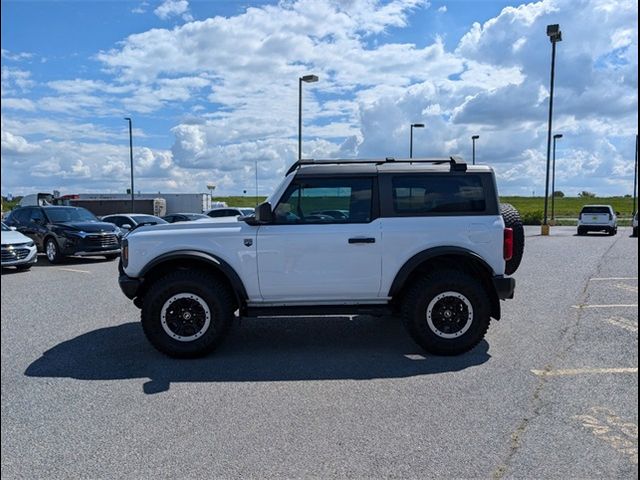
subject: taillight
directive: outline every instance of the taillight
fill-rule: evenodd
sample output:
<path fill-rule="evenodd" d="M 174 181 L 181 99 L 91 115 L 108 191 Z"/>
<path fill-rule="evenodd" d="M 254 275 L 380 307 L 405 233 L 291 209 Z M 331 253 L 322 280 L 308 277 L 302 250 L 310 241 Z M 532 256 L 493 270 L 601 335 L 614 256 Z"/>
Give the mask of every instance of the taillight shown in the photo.
<path fill-rule="evenodd" d="M 504 233 L 503 256 L 505 261 L 510 260 L 513 256 L 513 228 L 504 228 Z"/>

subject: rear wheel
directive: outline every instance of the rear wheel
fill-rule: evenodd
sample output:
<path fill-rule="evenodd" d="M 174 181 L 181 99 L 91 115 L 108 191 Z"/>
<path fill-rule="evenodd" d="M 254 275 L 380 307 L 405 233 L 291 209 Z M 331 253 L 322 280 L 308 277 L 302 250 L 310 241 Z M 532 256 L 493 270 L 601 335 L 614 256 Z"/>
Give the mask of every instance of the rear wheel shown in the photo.
<path fill-rule="evenodd" d="M 586 230 L 582 227 L 578 227 L 577 232 L 578 235 L 581 236 L 585 235 L 586 234 Z"/>
<path fill-rule="evenodd" d="M 521 262 L 523 256 L 525 244 L 525 236 L 523 223 L 518 211 L 510 204 L 505 203 L 500 205 L 500 209 L 506 228 L 511 228 L 513 231 L 513 255 L 511 259 L 506 262 L 505 269 L 505 273 L 509 275 L 513 274 L 518 268 Z"/>
<path fill-rule="evenodd" d="M 30 270 L 30 269 L 32 265 L 30 264 L 24 264 L 22 265 L 18 265 L 15 267 L 19 270 L 24 271 Z"/>
<path fill-rule="evenodd" d="M 428 352 L 439 355 L 458 355 L 471 349 L 483 339 L 490 322 L 490 307 L 487 293 L 478 280 L 465 273 L 452 270 L 440 270 L 431 273 L 420 279 L 410 288 L 405 297 L 402 316 L 405 326 L 415 342 Z"/>
<path fill-rule="evenodd" d="M 633 237 L 637 237 L 638 235 L 638 227 L 633 227 L 632 235 Z"/>
<path fill-rule="evenodd" d="M 144 333 L 155 348 L 170 356 L 182 358 L 198 357 L 209 353 L 214 350 L 226 333 L 232 321 L 234 308 L 231 293 L 225 285 L 214 277 L 203 272 L 193 271 L 178 271 L 161 278 L 152 285 L 145 296 L 142 307 L 141 318 Z"/>

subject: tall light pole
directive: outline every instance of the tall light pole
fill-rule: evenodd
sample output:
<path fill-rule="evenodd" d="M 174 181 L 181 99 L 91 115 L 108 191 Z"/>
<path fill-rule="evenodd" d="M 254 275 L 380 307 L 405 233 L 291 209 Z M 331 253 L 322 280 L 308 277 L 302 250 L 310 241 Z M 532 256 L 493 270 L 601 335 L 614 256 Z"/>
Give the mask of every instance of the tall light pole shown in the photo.
<path fill-rule="evenodd" d="M 132 118 L 128 117 L 123 118 L 128 121 L 129 133 L 130 155 L 131 184 L 130 190 L 131 194 L 131 213 L 134 213 L 135 209 L 134 208 L 134 175 L 133 160 L 132 137 Z"/>
<path fill-rule="evenodd" d="M 319 77 L 315 75 L 306 75 L 299 78 L 299 97 L 298 120 L 298 160 L 301 160 L 302 156 L 302 83 L 313 83 L 318 81 Z"/>
<path fill-rule="evenodd" d="M 553 104 L 554 84 L 555 67 L 556 43 L 562 41 L 562 33 L 558 24 L 547 25 L 546 32 L 552 44 L 552 57 L 551 62 L 549 107 L 548 124 L 547 147 L 546 179 L 545 186 L 544 218 L 541 231 L 542 235 L 548 235 L 549 231 L 548 220 L 549 177 L 550 175 L 551 145 Z"/>
<path fill-rule="evenodd" d="M 424 124 L 420 123 L 412 123 L 410 126 L 410 154 L 409 159 L 413 158 L 413 129 L 416 128 L 424 128 L 425 126 Z"/>
<path fill-rule="evenodd" d="M 258 204 L 258 160 L 256 155 L 255 162 L 255 201 L 256 207 Z"/>
<path fill-rule="evenodd" d="M 636 133 L 636 138 L 635 159 L 634 176 L 633 199 L 633 209 L 632 216 L 637 212 L 637 191 L 638 169 L 638 136 Z"/>
<path fill-rule="evenodd" d="M 553 153 L 552 176 L 551 200 L 551 216 L 552 220 L 555 220 L 555 179 L 556 157 L 556 141 L 564 136 L 561 134 L 554 134 L 553 137 Z"/>
<path fill-rule="evenodd" d="M 479 135 L 474 135 L 471 137 L 472 141 L 472 164 L 475 165 L 475 142 L 478 138 L 479 140 Z"/>

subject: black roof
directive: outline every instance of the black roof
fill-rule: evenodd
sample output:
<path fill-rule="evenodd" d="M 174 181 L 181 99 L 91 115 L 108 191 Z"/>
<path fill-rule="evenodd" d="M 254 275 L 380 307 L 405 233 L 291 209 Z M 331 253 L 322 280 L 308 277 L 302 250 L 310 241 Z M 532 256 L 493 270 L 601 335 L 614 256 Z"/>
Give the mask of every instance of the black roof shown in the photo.
<path fill-rule="evenodd" d="M 378 170 L 378 166 L 384 165 L 385 169 L 389 166 L 393 167 L 397 165 L 400 169 L 404 169 L 413 164 L 427 164 L 437 166 L 449 166 L 448 171 L 463 172 L 467 171 L 467 164 L 459 157 L 452 156 L 447 158 L 433 158 L 397 159 L 389 157 L 382 159 L 303 159 L 296 162 L 287 170 L 286 175 L 298 170 L 303 173 L 304 169 L 311 169 L 308 167 L 313 167 L 313 174 L 322 173 L 345 173 L 343 174 L 355 173 L 359 174 L 368 173 L 375 174 Z"/>

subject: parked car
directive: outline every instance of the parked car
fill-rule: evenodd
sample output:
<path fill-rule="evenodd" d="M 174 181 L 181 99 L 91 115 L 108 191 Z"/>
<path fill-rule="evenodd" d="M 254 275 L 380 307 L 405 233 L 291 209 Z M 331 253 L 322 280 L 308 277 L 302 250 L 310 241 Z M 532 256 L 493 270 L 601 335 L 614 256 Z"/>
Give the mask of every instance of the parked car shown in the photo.
<path fill-rule="evenodd" d="M 220 217 L 241 216 L 250 216 L 255 214 L 255 209 L 248 207 L 228 207 L 224 208 L 215 208 L 210 210 L 206 213 L 209 217 L 216 218 Z"/>
<path fill-rule="evenodd" d="M 153 225 L 170 223 L 161 218 L 153 215 L 145 214 L 115 214 L 102 217 L 103 221 L 113 224 L 120 228 L 125 234 L 134 229 L 144 225 Z"/>
<path fill-rule="evenodd" d="M 633 230 L 632 231 L 632 235 L 633 237 L 637 237 L 638 235 L 638 212 L 635 212 L 634 217 L 633 215 L 632 226 Z"/>
<path fill-rule="evenodd" d="M 162 219 L 169 223 L 173 223 L 181 221 L 192 221 L 211 218 L 205 214 L 187 213 L 176 213 L 174 214 L 170 214 L 162 217 Z"/>
<path fill-rule="evenodd" d="M 124 239 L 119 281 L 122 291 L 141 311 L 142 330 L 155 348 L 174 357 L 196 357 L 210 352 L 221 342 L 238 310 L 239 316 L 344 315 L 362 314 L 399 315 L 416 342 L 431 354 L 454 355 L 468 351 L 483 339 L 492 318 L 501 319 L 500 300 L 513 298 L 516 280 L 508 276 L 518 269 L 524 250 L 524 231 L 518 211 L 508 204 L 499 204 L 494 171 L 489 166 L 468 165 L 456 157 L 448 159 L 376 160 L 302 160 L 295 163 L 269 200 L 260 205 L 253 216 L 230 219 L 225 222 L 205 221 L 186 222 L 134 231 Z M 347 211 L 347 218 L 336 218 L 323 213 L 337 209 Z"/>
<path fill-rule="evenodd" d="M 33 240 L 16 231 L 14 227 L 9 227 L 4 223 L 2 223 L 1 240 L 1 263 L 2 267 L 13 266 L 20 270 L 29 270 L 33 264 L 37 262 L 37 249 Z"/>
<path fill-rule="evenodd" d="M 120 229 L 112 224 L 100 221 L 94 214 L 81 207 L 59 206 L 28 206 L 18 208 L 10 213 L 5 222 L 9 227 L 13 227 L 34 241 L 38 251 L 44 252 L 51 263 L 58 263 L 66 256 L 104 256 L 108 259 L 117 258 L 120 252 L 120 242 L 122 235 Z"/>
<path fill-rule="evenodd" d="M 584 235 L 591 231 L 603 231 L 611 235 L 616 235 L 618 226 L 617 221 L 618 212 L 614 211 L 612 206 L 608 205 L 585 205 L 581 210 L 578 222 L 577 235 Z"/>

